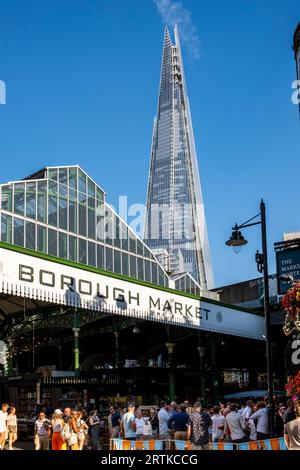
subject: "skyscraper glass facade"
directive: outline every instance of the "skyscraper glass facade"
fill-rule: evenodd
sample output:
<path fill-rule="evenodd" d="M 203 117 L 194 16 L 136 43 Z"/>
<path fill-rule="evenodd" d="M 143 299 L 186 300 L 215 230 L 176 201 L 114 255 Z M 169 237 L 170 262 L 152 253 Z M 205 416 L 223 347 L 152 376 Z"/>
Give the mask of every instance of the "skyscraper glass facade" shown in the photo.
<path fill-rule="evenodd" d="M 205 289 L 213 287 L 213 278 L 200 182 L 189 105 L 186 91 L 183 67 L 178 32 L 175 27 L 175 42 L 174 46 L 167 28 L 165 32 L 160 83 L 159 98 L 157 116 L 154 123 L 152 142 L 147 201 L 147 211 L 145 229 L 145 240 L 148 246 L 154 249 L 165 249 L 174 258 L 183 256 L 184 262 L 184 270 L 192 274 L 196 281 Z"/>
<path fill-rule="evenodd" d="M 138 238 L 130 228 L 111 208 L 106 202 L 104 191 L 78 166 L 46 168 L 23 180 L 0 185 L 0 189 L 1 241 L 33 250 L 64 259 L 160 285 L 169 286 L 169 279 L 165 272 L 143 241 Z"/>

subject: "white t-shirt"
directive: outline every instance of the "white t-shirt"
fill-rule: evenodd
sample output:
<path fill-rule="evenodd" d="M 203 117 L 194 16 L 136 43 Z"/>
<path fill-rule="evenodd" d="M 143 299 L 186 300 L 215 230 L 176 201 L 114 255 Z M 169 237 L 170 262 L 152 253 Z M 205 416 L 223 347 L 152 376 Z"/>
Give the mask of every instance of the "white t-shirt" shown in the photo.
<path fill-rule="evenodd" d="M 0 410 L 0 432 L 5 432 L 7 428 L 7 423 L 6 425 L 7 417 L 7 412 L 2 412 L 4 411 Z"/>
<path fill-rule="evenodd" d="M 139 435 L 143 434 L 144 424 L 144 419 L 142 418 L 135 418 L 136 430 L 136 434 Z"/>
<path fill-rule="evenodd" d="M 212 438 L 213 440 L 217 438 L 219 439 L 222 435 L 224 431 L 224 428 L 223 431 L 217 428 L 224 426 L 225 429 L 225 417 L 221 415 L 218 414 L 217 416 L 216 414 L 212 416 Z"/>

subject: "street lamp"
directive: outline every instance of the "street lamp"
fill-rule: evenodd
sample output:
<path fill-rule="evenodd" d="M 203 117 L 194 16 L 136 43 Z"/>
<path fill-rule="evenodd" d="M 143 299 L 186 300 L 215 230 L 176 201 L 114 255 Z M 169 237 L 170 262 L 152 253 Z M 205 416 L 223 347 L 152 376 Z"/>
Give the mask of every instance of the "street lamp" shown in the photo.
<path fill-rule="evenodd" d="M 268 269 L 267 244 L 266 227 L 266 212 L 264 200 L 261 200 L 260 207 L 260 213 L 255 216 L 244 223 L 240 225 L 236 224 L 232 229 L 232 234 L 230 238 L 226 243 L 227 246 L 232 246 L 236 251 L 236 249 L 240 250 L 242 246 L 248 244 L 247 240 L 243 237 L 240 230 L 244 228 L 256 225 L 261 225 L 262 250 L 262 254 L 256 252 L 256 261 L 260 272 L 263 272 L 264 288 L 264 314 L 265 318 L 266 340 L 267 377 L 268 391 L 268 396 L 270 407 L 270 434 L 272 438 L 274 434 L 273 431 L 274 404 L 273 389 L 273 378 L 272 363 L 271 350 L 270 329 L 271 329 L 269 296 Z M 255 221 L 259 216 L 261 220 Z"/>

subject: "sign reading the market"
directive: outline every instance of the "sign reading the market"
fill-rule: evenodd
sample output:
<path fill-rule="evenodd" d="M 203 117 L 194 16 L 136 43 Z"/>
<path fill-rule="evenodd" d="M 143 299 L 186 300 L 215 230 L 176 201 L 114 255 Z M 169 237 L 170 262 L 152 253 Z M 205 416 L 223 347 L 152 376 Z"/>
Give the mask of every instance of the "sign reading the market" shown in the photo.
<path fill-rule="evenodd" d="M 280 251 L 277 252 L 277 264 L 278 286 L 278 294 L 281 295 L 286 293 L 292 286 L 292 281 L 300 280 L 300 248 Z M 279 278 L 284 275 L 286 279 Z M 287 277 L 290 276 L 290 279 Z"/>
<path fill-rule="evenodd" d="M 83 269 L 21 253 L 10 251 L 8 257 L 6 249 L 0 247 L 0 261 L 2 268 L 0 275 L 0 292 L 35 299 L 42 301 L 113 314 L 127 316 L 144 320 L 156 321 L 227 334 L 262 340 L 264 333 L 264 320 L 261 316 L 236 308 L 224 305 L 210 299 L 194 298 L 174 290 L 160 288 L 156 286 L 143 285 L 132 280 L 109 275 L 89 268 Z"/>

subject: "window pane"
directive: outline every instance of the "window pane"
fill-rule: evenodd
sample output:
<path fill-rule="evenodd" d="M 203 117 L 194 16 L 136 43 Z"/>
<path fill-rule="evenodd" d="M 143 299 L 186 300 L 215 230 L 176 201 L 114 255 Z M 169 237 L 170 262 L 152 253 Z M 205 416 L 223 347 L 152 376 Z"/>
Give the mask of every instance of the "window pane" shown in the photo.
<path fill-rule="evenodd" d="M 129 276 L 129 257 L 127 253 L 122 253 L 122 271 L 123 275 Z"/>
<path fill-rule="evenodd" d="M 48 222 L 50 225 L 57 226 L 57 183 L 53 182 L 54 181 L 49 181 L 49 185 L 48 204 Z"/>
<path fill-rule="evenodd" d="M 29 218 L 35 219 L 36 217 L 36 183 L 30 182 L 31 183 L 26 183 L 26 216 Z"/>
<path fill-rule="evenodd" d="M 113 260 L 112 249 L 108 247 L 106 247 L 106 270 L 113 272 Z"/>
<path fill-rule="evenodd" d="M 50 255 L 57 256 L 57 231 L 52 229 L 48 229 L 48 254 Z"/>
<path fill-rule="evenodd" d="M 96 224 L 97 240 L 102 241 L 104 241 L 105 224 L 104 209 L 104 204 L 102 200 L 97 199 L 96 216 Z"/>
<path fill-rule="evenodd" d="M 154 261 L 152 264 L 152 283 L 157 284 L 158 284 L 157 271 L 157 265 Z"/>
<path fill-rule="evenodd" d="M 69 187 L 72 189 L 77 190 L 77 168 L 69 168 Z"/>
<path fill-rule="evenodd" d="M 106 243 L 110 245 L 112 245 L 113 241 L 114 227 L 114 218 L 112 213 L 108 208 L 107 210 L 105 222 L 106 238 Z"/>
<path fill-rule="evenodd" d="M 55 168 L 51 169 L 49 169 L 48 172 L 48 179 L 50 179 L 56 181 L 57 181 L 57 169 Z"/>
<path fill-rule="evenodd" d="M 96 266 L 96 247 L 95 243 L 89 242 L 88 243 L 88 265 L 91 266 Z"/>
<path fill-rule="evenodd" d="M 88 177 L 88 206 L 95 209 L 95 185 Z"/>
<path fill-rule="evenodd" d="M 67 259 L 67 235 L 64 233 L 59 232 L 59 257 L 62 258 Z"/>
<path fill-rule="evenodd" d="M 85 236 L 86 236 L 86 197 L 84 194 L 80 193 L 79 194 L 79 223 L 78 230 L 80 235 Z"/>
<path fill-rule="evenodd" d="M 24 220 L 16 218 L 14 218 L 14 244 L 20 246 L 24 247 Z"/>
<path fill-rule="evenodd" d="M 132 253 L 136 253 L 136 240 L 133 234 L 129 231 L 129 251 Z"/>
<path fill-rule="evenodd" d="M 24 208 L 25 188 L 25 184 L 23 183 L 18 183 L 14 184 L 14 212 L 17 214 L 25 216 L 24 215 Z"/>
<path fill-rule="evenodd" d="M 145 281 L 150 282 L 151 282 L 151 270 L 150 261 L 146 260 L 145 261 Z"/>
<path fill-rule="evenodd" d="M 164 274 L 161 268 L 159 266 L 158 270 L 159 274 L 158 282 L 160 285 L 164 285 Z"/>
<path fill-rule="evenodd" d="M 69 192 L 69 231 L 73 232 L 74 233 L 78 233 L 77 226 L 77 191 L 70 189 Z"/>
<path fill-rule="evenodd" d="M 79 191 L 82 193 L 86 194 L 86 176 L 79 168 L 78 172 L 79 176 Z"/>
<path fill-rule="evenodd" d="M 122 223 L 121 224 L 121 241 L 122 249 L 128 251 L 128 230 L 126 226 Z"/>
<path fill-rule="evenodd" d="M 86 240 L 79 238 L 79 263 L 86 264 L 87 264 L 87 244 Z"/>
<path fill-rule="evenodd" d="M 59 184 L 59 227 L 65 230 L 67 230 L 68 225 L 67 222 L 67 210 L 68 206 L 67 195 L 67 188 L 65 185 Z"/>
<path fill-rule="evenodd" d="M 117 273 L 121 274 L 121 252 L 117 251 L 119 250 L 114 250 L 114 272 Z"/>
<path fill-rule="evenodd" d="M 68 169 L 66 168 L 60 168 L 59 171 L 59 183 L 65 186 L 67 186 L 68 176 Z"/>
<path fill-rule="evenodd" d="M 35 244 L 36 237 L 35 230 L 36 225 L 32 222 L 26 222 L 26 247 L 30 249 L 35 250 L 36 249 Z"/>
<path fill-rule="evenodd" d="M 115 218 L 115 231 L 114 246 L 120 248 L 121 244 L 120 239 L 120 221 L 118 217 L 116 215 Z"/>
<path fill-rule="evenodd" d="M 77 262 L 77 238 L 73 236 L 70 235 L 69 238 L 69 260 Z"/>
<path fill-rule="evenodd" d="M 143 245 L 141 241 L 139 240 L 137 240 L 137 254 L 140 254 L 138 255 L 143 256 Z"/>
<path fill-rule="evenodd" d="M 137 258 L 138 266 L 138 279 L 143 280 L 144 280 L 144 260 L 141 258 Z"/>
<path fill-rule="evenodd" d="M 105 269 L 104 249 L 104 246 L 101 245 L 97 245 L 97 267 L 101 269 Z"/>
<path fill-rule="evenodd" d="M 95 228 L 96 230 L 95 223 L 95 210 L 89 208 L 88 211 L 88 237 L 94 239 L 95 239 Z"/>
<path fill-rule="evenodd" d="M 1 240 L 4 242 L 8 243 L 12 243 L 12 217 L 8 215 L 4 214 L 2 214 L 1 217 Z"/>
<path fill-rule="evenodd" d="M 134 278 L 136 278 L 136 257 L 132 255 L 130 255 L 130 276 Z"/>
<path fill-rule="evenodd" d="M 1 208 L 4 210 L 12 212 L 12 185 L 5 185 L 7 186 L 2 186 L 1 203 Z"/>
<path fill-rule="evenodd" d="M 38 206 L 37 208 L 38 212 L 37 217 L 39 221 L 46 223 L 47 221 L 47 200 L 46 195 L 47 197 L 46 188 L 46 182 L 44 181 L 40 181 L 42 182 L 38 182 Z"/>
<path fill-rule="evenodd" d="M 40 252 L 47 252 L 46 232 L 46 228 L 43 226 L 37 225 L 37 250 Z"/>

